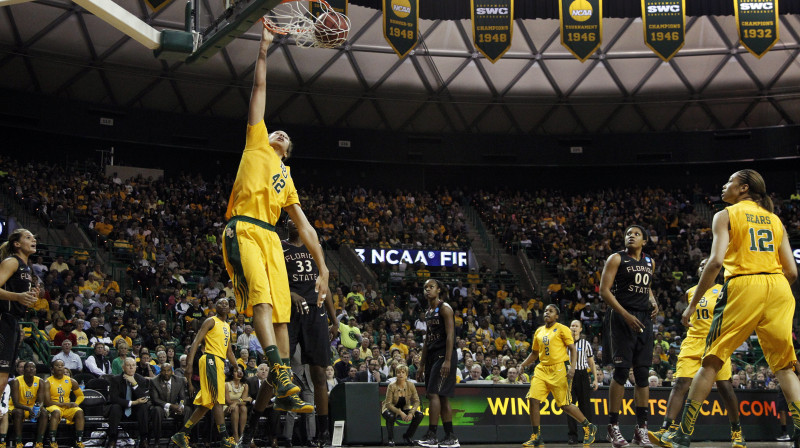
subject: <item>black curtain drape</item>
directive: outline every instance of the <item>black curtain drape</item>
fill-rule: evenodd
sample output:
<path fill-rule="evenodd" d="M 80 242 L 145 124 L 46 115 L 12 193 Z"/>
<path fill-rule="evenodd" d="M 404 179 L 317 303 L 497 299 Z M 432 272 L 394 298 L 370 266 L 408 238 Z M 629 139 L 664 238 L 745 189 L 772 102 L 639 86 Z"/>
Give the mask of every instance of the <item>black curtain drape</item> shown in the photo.
<path fill-rule="evenodd" d="M 470 0 L 419 0 L 421 19 L 432 19 L 457 20 L 470 19 Z M 555 19 L 559 18 L 558 7 L 558 0 L 515 0 L 515 18 L 522 19 Z M 733 0 L 686 0 L 687 16 L 722 15 L 734 15 Z M 637 0 L 603 0 L 603 16 L 614 18 L 631 18 L 641 17 L 641 2 Z M 800 14 L 800 0 L 779 0 L 779 14 Z M 349 0 L 351 4 L 382 10 L 383 0 Z"/>

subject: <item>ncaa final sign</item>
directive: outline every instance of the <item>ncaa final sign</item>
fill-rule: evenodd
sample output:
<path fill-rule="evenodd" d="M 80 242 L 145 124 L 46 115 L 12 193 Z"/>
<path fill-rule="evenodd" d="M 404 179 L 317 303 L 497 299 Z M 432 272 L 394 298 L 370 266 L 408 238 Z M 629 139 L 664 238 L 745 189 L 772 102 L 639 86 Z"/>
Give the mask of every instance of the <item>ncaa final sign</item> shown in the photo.
<path fill-rule="evenodd" d="M 390 265 L 397 265 L 402 263 L 411 264 L 416 264 L 420 263 L 426 266 L 437 266 L 435 267 L 447 266 L 468 267 L 469 252 L 463 251 L 416 250 L 412 249 L 392 249 L 368 248 L 355 248 L 354 251 L 363 263 L 373 264 L 386 263 Z"/>
<path fill-rule="evenodd" d="M 769 51 L 779 38 L 778 24 L 778 0 L 734 0 L 736 18 L 741 44 L 751 53 L 759 59 Z"/>
<path fill-rule="evenodd" d="M 643 26 L 646 45 L 664 61 L 668 62 L 680 49 L 685 44 L 685 0 L 642 0 Z"/>
<path fill-rule="evenodd" d="M 602 33 L 602 0 L 559 0 L 561 36 L 561 44 L 583 63 L 600 45 Z"/>
<path fill-rule="evenodd" d="M 471 9 L 473 29 L 473 41 L 476 48 L 489 60 L 494 63 L 510 48 L 513 32 L 513 0 L 471 0 Z"/>
<path fill-rule="evenodd" d="M 348 15 L 348 0 L 326 0 L 332 10 L 341 14 Z M 322 12 L 322 8 L 319 2 L 315 1 L 309 1 L 309 9 L 314 17 L 318 17 Z"/>
<path fill-rule="evenodd" d="M 389 44 L 401 59 L 415 47 L 418 41 L 418 33 L 419 9 L 418 0 L 383 0 L 383 25 L 385 38 Z"/>

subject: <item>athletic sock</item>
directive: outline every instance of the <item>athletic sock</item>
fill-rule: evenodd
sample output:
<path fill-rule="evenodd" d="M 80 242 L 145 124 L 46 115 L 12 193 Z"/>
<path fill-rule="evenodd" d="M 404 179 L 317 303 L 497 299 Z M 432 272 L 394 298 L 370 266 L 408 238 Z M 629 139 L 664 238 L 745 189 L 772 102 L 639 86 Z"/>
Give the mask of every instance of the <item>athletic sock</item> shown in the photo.
<path fill-rule="evenodd" d="M 453 426 L 452 421 L 448 422 L 443 422 L 443 428 L 445 432 L 446 435 L 452 434 L 453 432 Z"/>
<path fill-rule="evenodd" d="M 83 430 L 76 430 L 75 433 L 76 441 L 78 442 L 82 442 L 83 436 Z"/>
<path fill-rule="evenodd" d="M 646 427 L 647 423 L 648 411 L 647 407 L 636 407 L 635 409 L 637 420 L 637 425 L 641 428 Z"/>
<path fill-rule="evenodd" d="M 685 404 L 684 411 L 681 421 L 680 428 L 682 433 L 686 435 L 692 435 L 697 417 L 701 408 L 702 402 L 689 399 L 687 399 Z"/>
<path fill-rule="evenodd" d="M 271 369 L 275 364 L 281 364 L 282 360 L 279 353 L 277 346 L 273 345 L 270 345 L 263 350 Z"/>
<path fill-rule="evenodd" d="M 7 433 L 0 433 L 0 443 L 4 443 L 6 439 L 7 435 Z"/>
<path fill-rule="evenodd" d="M 662 424 L 661 429 L 667 430 L 672 425 L 673 421 L 672 419 L 666 418 L 665 418 Z"/>
<path fill-rule="evenodd" d="M 788 406 L 791 412 L 795 433 L 796 434 L 800 433 L 800 402 L 792 402 L 788 404 Z"/>
<path fill-rule="evenodd" d="M 583 427 L 586 427 L 590 425 L 591 423 L 587 418 L 583 418 L 585 419 L 581 422 L 580 422 Z"/>
<path fill-rule="evenodd" d="M 44 439 L 44 433 L 40 433 L 42 434 L 37 434 L 36 438 L 35 443 L 42 443 Z M 20 438 L 17 440 L 21 442 L 22 439 Z"/>
<path fill-rule="evenodd" d="M 228 437 L 227 430 L 227 428 L 225 424 L 221 424 L 223 425 L 217 425 L 217 428 L 220 435 L 220 438 L 224 440 L 225 439 Z"/>
<path fill-rule="evenodd" d="M 281 363 L 284 365 L 289 366 L 291 361 L 290 362 L 290 358 L 281 358 Z"/>
<path fill-rule="evenodd" d="M 429 424 L 429 428 L 428 432 L 434 434 L 434 438 L 437 433 L 438 424 Z"/>
<path fill-rule="evenodd" d="M 540 429 L 540 427 L 538 426 L 534 426 L 532 425 L 533 434 L 538 434 Z"/>
<path fill-rule="evenodd" d="M 57 431 L 56 431 L 50 430 L 52 431 L 48 431 L 48 433 L 50 437 L 51 442 L 55 442 L 56 440 L 56 435 Z"/>
<path fill-rule="evenodd" d="M 741 430 L 741 426 L 739 421 L 735 422 L 730 422 L 731 430 L 732 431 L 739 431 Z"/>
<path fill-rule="evenodd" d="M 316 415 L 316 424 L 317 432 L 318 436 L 325 433 L 329 433 L 329 419 L 328 415 Z"/>
<path fill-rule="evenodd" d="M 782 424 L 781 427 L 781 433 L 783 434 L 787 434 L 787 426 L 786 424 Z"/>
<path fill-rule="evenodd" d="M 609 415 L 609 423 L 612 425 L 618 425 L 619 421 L 619 412 L 610 412 Z"/>
<path fill-rule="evenodd" d="M 185 430 L 182 432 L 189 432 L 192 427 L 196 424 L 196 422 L 192 422 L 190 418 L 185 424 L 183 429 Z"/>

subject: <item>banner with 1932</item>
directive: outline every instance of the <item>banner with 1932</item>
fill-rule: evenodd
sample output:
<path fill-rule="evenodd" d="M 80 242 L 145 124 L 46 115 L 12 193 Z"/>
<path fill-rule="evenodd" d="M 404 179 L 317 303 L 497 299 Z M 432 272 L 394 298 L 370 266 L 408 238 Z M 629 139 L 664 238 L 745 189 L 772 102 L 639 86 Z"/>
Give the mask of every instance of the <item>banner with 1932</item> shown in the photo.
<path fill-rule="evenodd" d="M 346 15 L 348 14 L 348 0 L 326 0 L 330 6 L 333 11 Z M 310 11 L 314 17 L 318 17 L 322 12 L 322 8 L 319 2 L 315 1 L 309 1 Z"/>
<path fill-rule="evenodd" d="M 416 46 L 418 42 L 419 16 L 419 9 L 418 0 L 383 0 L 383 25 L 385 38 L 389 44 L 401 59 Z"/>
<path fill-rule="evenodd" d="M 471 9 L 473 29 L 473 41 L 476 48 L 489 60 L 494 64 L 510 47 L 513 34 L 513 16 L 514 12 L 512 0 L 471 0 Z"/>
<path fill-rule="evenodd" d="M 667 62 L 681 49 L 685 42 L 685 0 L 642 0 L 642 8 L 643 28 L 646 45 L 663 60 Z"/>
<path fill-rule="evenodd" d="M 559 0 L 561 44 L 583 63 L 600 45 L 602 36 L 602 0 Z"/>
<path fill-rule="evenodd" d="M 779 39 L 778 20 L 778 0 L 734 0 L 736 19 L 740 40 L 743 46 L 758 59 L 765 55 Z"/>

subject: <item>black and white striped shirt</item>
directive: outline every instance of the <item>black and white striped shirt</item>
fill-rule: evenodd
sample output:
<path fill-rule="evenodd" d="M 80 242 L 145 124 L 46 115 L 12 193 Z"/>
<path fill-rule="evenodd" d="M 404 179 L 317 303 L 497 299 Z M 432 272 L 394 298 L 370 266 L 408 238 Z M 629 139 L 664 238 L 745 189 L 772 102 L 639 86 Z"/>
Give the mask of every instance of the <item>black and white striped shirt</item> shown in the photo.
<path fill-rule="evenodd" d="M 575 347 L 577 352 L 577 357 L 576 370 L 589 370 L 588 358 L 593 356 L 593 351 L 590 343 L 585 339 L 580 339 L 575 343 Z"/>

